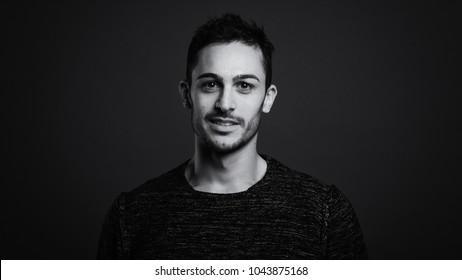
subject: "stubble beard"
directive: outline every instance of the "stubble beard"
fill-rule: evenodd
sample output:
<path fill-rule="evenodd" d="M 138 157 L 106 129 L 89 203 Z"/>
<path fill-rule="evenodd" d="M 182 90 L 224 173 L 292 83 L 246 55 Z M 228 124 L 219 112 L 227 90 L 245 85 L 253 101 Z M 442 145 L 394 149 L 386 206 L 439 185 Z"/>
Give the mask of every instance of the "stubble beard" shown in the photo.
<path fill-rule="evenodd" d="M 262 111 L 260 110 L 253 116 L 245 127 L 242 133 L 238 139 L 232 143 L 225 143 L 213 138 L 210 133 L 205 128 L 207 121 L 202 117 L 199 119 L 194 119 L 194 110 L 192 110 L 191 115 L 191 120 L 192 126 L 197 138 L 200 142 L 199 144 L 208 150 L 220 154 L 227 154 L 232 153 L 239 150 L 249 144 L 254 138 L 259 130 Z"/>

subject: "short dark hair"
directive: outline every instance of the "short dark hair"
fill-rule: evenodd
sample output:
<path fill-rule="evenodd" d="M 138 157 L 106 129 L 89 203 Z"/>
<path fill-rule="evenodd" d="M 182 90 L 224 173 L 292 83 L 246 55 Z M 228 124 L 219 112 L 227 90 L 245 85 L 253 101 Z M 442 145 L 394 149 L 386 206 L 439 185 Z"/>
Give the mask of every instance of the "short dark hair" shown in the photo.
<path fill-rule="evenodd" d="M 188 84 L 191 84 L 192 72 L 197 63 L 197 54 L 205 46 L 215 43 L 228 43 L 236 41 L 241 42 L 247 45 L 259 47 L 263 56 L 263 65 L 266 76 L 266 89 L 271 85 L 272 73 L 272 52 L 274 51 L 274 47 L 265 34 L 263 27 L 259 27 L 254 21 L 246 22 L 238 15 L 228 13 L 218 17 L 210 18 L 205 24 L 197 28 L 188 49 L 186 76 Z"/>

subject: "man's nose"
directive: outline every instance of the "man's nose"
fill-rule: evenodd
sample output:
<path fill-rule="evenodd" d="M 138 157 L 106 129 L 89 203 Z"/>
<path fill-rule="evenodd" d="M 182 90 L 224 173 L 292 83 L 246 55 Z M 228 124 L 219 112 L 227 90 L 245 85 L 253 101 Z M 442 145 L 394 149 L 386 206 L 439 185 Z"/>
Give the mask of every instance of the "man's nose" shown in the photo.
<path fill-rule="evenodd" d="M 235 101 L 232 89 L 231 87 L 224 87 L 216 103 L 216 108 L 217 108 L 223 112 L 228 112 L 226 111 L 234 110 L 236 107 Z"/>

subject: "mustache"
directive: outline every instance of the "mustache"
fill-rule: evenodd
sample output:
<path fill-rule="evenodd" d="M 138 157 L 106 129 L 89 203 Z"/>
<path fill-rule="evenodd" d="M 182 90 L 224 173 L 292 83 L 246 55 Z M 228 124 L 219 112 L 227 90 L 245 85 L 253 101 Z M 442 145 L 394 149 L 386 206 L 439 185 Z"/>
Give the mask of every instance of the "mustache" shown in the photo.
<path fill-rule="evenodd" d="M 210 120 L 216 118 L 220 118 L 229 120 L 237 122 L 241 124 L 245 123 L 244 122 L 244 119 L 240 117 L 232 115 L 230 112 L 226 112 L 222 113 L 218 112 L 210 112 L 205 115 L 205 119 Z"/>

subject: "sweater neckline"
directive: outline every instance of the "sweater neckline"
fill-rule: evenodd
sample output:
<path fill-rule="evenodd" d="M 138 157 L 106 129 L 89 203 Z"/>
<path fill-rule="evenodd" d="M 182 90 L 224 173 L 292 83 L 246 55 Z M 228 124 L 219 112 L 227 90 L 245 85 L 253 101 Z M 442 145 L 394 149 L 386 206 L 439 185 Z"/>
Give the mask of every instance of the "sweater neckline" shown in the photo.
<path fill-rule="evenodd" d="M 182 186 L 184 186 L 187 191 L 192 194 L 197 196 L 222 198 L 235 197 L 245 196 L 250 194 L 260 187 L 265 185 L 270 175 L 273 171 L 273 166 L 274 162 L 270 157 L 264 154 L 258 154 L 267 162 L 267 168 L 265 173 L 263 177 L 258 181 L 251 186 L 246 190 L 238 192 L 230 193 L 213 193 L 200 191 L 196 190 L 191 186 L 186 178 L 185 174 L 185 170 L 191 158 L 187 160 L 180 166 L 179 171 L 181 174 Z"/>

